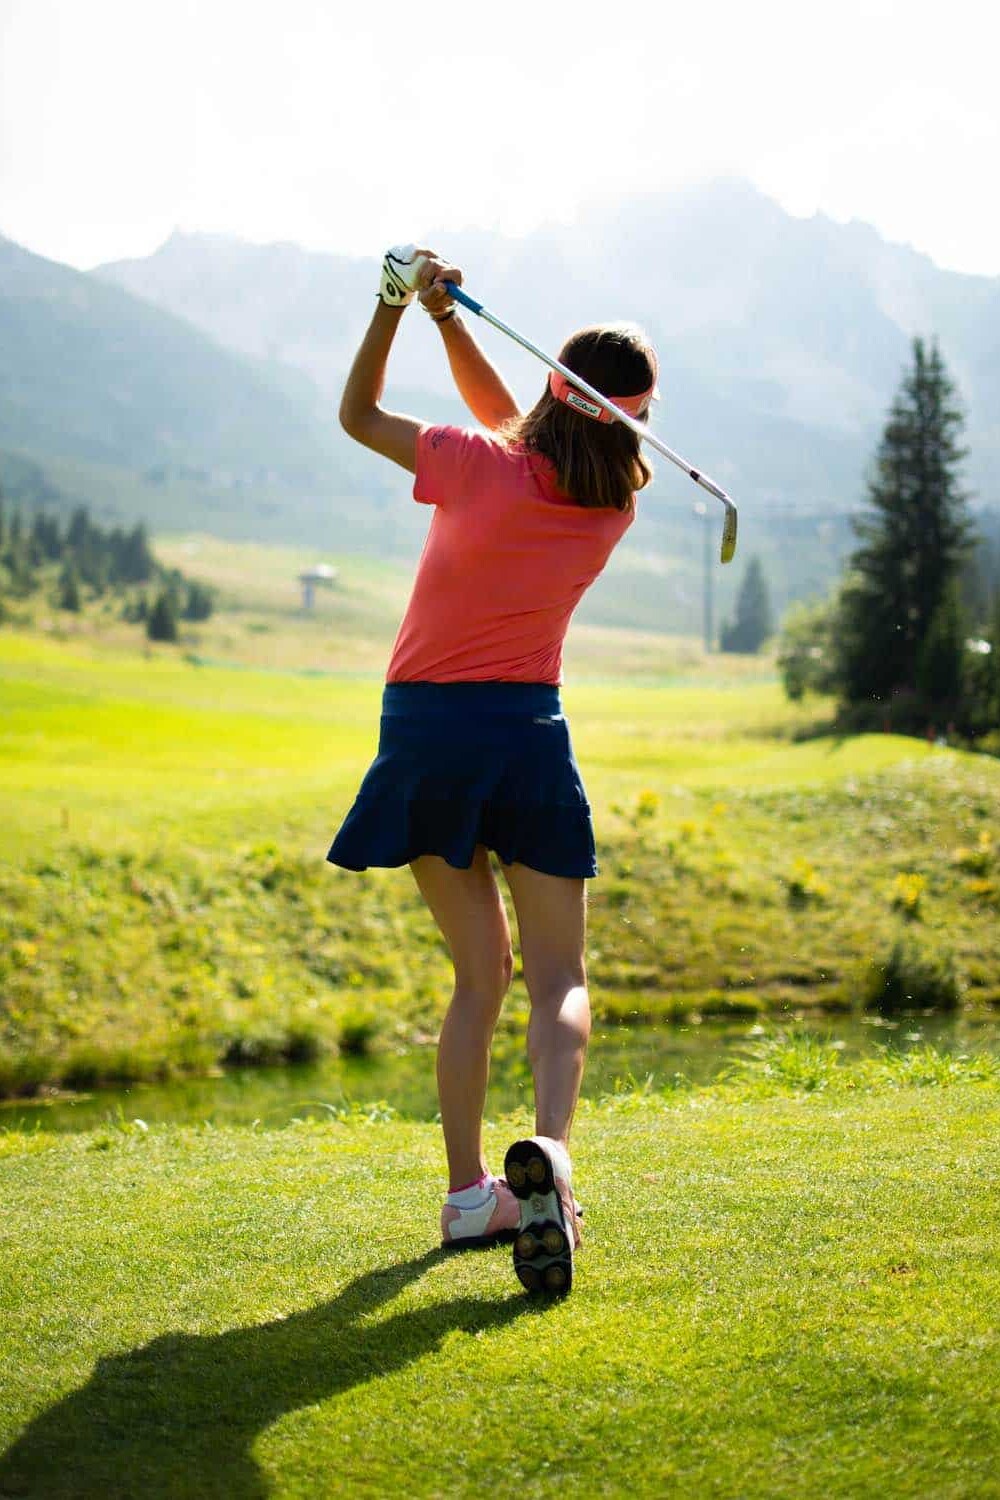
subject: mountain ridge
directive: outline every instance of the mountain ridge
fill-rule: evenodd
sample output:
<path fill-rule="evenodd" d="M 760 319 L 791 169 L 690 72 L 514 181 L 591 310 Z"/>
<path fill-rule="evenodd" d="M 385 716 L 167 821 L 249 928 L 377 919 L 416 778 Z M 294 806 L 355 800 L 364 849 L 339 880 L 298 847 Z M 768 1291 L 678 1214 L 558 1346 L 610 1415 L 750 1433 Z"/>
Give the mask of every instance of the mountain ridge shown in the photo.
<path fill-rule="evenodd" d="M 553 353 L 573 326 L 625 314 L 647 325 L 661 351 L 667 398 L 656 419 L 667 440 L 720 479 L 726 472 L 752 503 L 854 508 L 864 496 L 864 475 L 916 333 L 937 338 L 968 410 L 973 488 L 994 493 L 1000 452 L 1000 279 L 941 270 L 921 250 L 887 241 L 861 219 L 842 225 L 822 214 L 797 219 L 742 179 L 723 178 L 668 194 L 643 194 L 590 210 L 585 232 L 557 225 L 519 241 L 481 230 L 438 232 L 428 239 L 465 267 L 470 292 Z M 278 242 L 267 246 L 176 230 L 152 256 L 101 266 L 92 273 L 176 309 L 241 352 L 269 357 L 303 370 L 331 398 L 338 392 L 375 292 L 378 258 L 335 255 Z M 395 350 L 389 379 L 434 397 L 452 390 L 447 365 L 421 338 L 412 317 Z M 540 385 L 537 362 L 485 329 L 481 340 L 505 370 L 522 402 L 532 401 Z M 808 451 L 812 445 L 824 450 L 819 465 Z M 790 442 L 799 454 L 777 453 Z"/>

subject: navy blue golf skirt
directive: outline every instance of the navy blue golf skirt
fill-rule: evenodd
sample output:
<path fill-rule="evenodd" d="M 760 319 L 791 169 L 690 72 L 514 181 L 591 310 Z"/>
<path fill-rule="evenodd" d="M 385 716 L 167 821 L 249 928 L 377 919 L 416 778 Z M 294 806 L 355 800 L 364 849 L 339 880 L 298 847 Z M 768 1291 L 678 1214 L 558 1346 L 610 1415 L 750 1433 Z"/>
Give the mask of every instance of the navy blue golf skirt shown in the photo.
<path fill-rule="evenodd" d="M 387 684 L 384 690 L 378 753 L 326 858 L 349 870 L 400 866 L 426 854 L 440 855 L 453 867 L 469 868 L 478 843 L 495 852 L 503 863 L 517 862 L 555 876 L 590 878 L 597 873 L 591 811 L 574 756 L 558 687 L 543 684 L 461 682 Z"/>

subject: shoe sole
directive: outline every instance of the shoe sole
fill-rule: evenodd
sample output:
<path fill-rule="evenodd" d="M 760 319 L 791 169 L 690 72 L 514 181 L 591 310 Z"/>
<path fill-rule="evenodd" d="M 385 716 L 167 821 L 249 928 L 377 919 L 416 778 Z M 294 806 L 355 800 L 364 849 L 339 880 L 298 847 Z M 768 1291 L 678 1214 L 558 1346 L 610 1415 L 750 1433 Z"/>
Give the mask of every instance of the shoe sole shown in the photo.
<path fill-rule="evenodd" d="M 516 1239 L 518 1231 L 513 1229 L 499 1231 L 493 1234 L 477 1236 L 468 1236 L 454 1240 L 442 1240 L 440 1249 L 450 1252 L 459 1252 L 471 1250 L 485 1250 L 501 1244 L 506 1245 L 511 1243 Z"/>
<path fill-rule="evenodd" d="M 573 1231 L 566 1221 L 550 1158 L 535 1140 L 523 1140 L 514 1143 L 506 1153 L 504 1175 L 510 1188 L 520 1202 L 520 1224 L 514 1240 L 513 1261 L 515 1274 L 527 1291 L 552 1296 L 565 1296 L 571 1291 L 573 1276 Z"/>

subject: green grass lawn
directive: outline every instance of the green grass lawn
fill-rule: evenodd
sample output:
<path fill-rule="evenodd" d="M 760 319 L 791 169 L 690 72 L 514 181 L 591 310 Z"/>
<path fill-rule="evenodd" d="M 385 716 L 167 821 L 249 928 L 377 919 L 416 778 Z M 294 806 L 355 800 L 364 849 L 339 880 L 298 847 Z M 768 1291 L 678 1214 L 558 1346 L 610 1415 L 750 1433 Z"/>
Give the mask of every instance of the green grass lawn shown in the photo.
<path fill-rule="evenodd" d="M 997 1309 L 1000 1293 L 996 1159 L 1000 1082 L 994 1065 L 923 1058 L 847 1070 L 820 1049 L 779 1048 L 726 1088 L 653 1097 L 626 1096 L 583 1110 L 576 1133 L 577 1189 L 586 1206 L 586 1242 L 570 1299 L 543 1306 L 520 1293 L 504 1250 L 447 1258 L 435 1250 L 441 1176 L 440 1136 L 435 1126 L 347 1119 L 270 1131 L 119 1126 L 76 1136 L 0 1135 L 0 1494 L 43 1500 L 177 1500 L 505 1494 L 901 1497 L 935 1500 L 996 1496 L 1000 1426 Z M 525 1122 L 509 1121 L 488 1129 L 493 1161 Z"/>
<path fill-rule="evenodd" d="M 55 1080 L 77 1086 L 235 1061 L 307 1057 L 360 1030 L 404 1040 L 434 1031 L 448 990 L 447 957 L 405 871 L 352 876 L 324 864 L 328 842 L 375 750 L 379 680 L 197 665 L 174 648 L 150 651 L 8 631 L 0 637 L 0 798 L 0 1092 L 29 1092 Z M 813 710 L 787 705 L 773 680 L 723 676 L 715 678 L 571 682 L 564 695 L 596 816 L 602 875 L 591 887 L 589 961 L 596 1011 L 606 1020 L 844 1008 L 858 1003 L 868 965 L 885 961 L 899 935 L 918 936 L 935 957 L 953 961 L 962 996 L 982 1008 L 1000 1000 L 1000 763 L 893 736 L 796 740 Z M 508 1006 L 508 1025 L 523 1027 L 526 997 L 518 984 Z"/>

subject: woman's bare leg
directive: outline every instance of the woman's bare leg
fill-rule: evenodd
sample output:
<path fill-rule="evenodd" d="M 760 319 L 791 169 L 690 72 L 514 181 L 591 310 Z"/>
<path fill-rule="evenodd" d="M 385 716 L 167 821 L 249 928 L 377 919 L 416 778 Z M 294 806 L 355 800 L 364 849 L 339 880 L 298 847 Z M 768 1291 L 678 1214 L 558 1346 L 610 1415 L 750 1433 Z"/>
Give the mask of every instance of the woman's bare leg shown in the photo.
<path fill-rule="evenodd" d="M 580 1089 L 590 1031 L 590 1013 L 585 966 L 586 900 L 584 880 L 545 875 L 520 863 L 503 867 L 516 909 L 523 969 L 531 1003 L 527 1045 L 535 1085 L 536 1132 L 566 1144 Z"/>
<path fill-rule="evenodd" d="M 455 970 L 455 991 L 441 1030 L 437 1058 L 438 1093 L 452 1190 L 472 1182 L 486 1169 L 482 1151 L 482 1122 L 489 1072 L 491 1041 L 504 996 L 509 988 L 512 970 L 511 940 L 506 914 L 485 847 L 479 845 L 470 870 L 455 869 L 439 856 L 423 856 L 410 864 L 414 877 L 449 947 Z"/>

